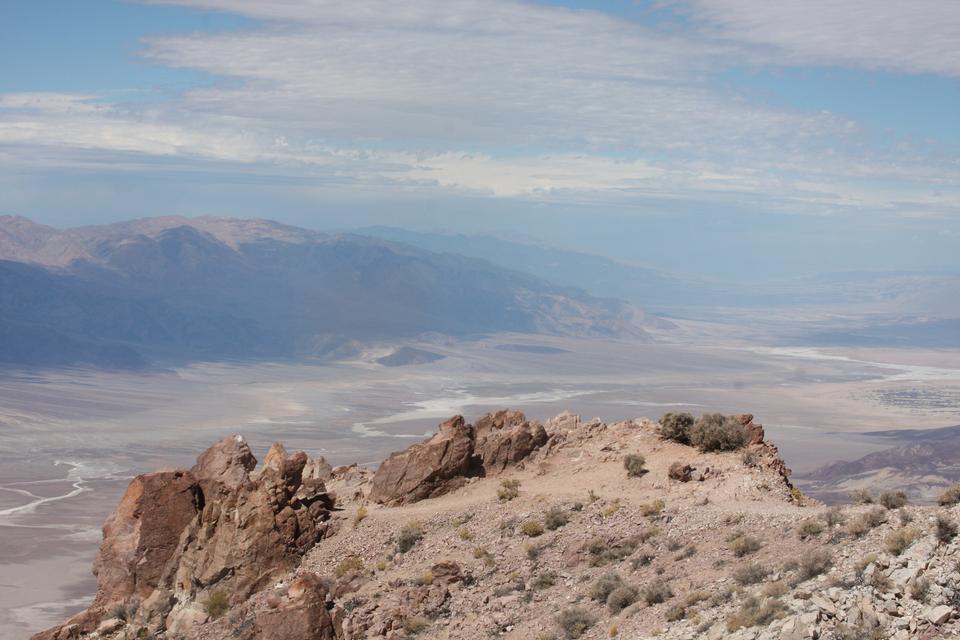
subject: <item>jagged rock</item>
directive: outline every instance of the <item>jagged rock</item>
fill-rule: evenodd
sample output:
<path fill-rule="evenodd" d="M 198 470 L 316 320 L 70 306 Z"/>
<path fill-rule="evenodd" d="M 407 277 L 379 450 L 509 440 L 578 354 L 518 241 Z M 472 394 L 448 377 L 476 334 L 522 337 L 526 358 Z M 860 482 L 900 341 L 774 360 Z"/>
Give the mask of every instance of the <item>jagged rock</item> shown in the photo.
<path fill-rule="evenodd" d="M 179 599 L 195 596 L 197 592 L 216 585 L 241 598 L 266 585 L 273 575 L 290 569 L 295 561 L 321 538 L 333 501 L 325 494 L 322 481 L 317 481 L 309 495 L 301 493 L 303 469 L 308 460 L 302 451 L 289 456 L 275 447 L 270 466 L 266 466 L 255 478 L 251 477 L 246 456 L 238 449 L 223 448 L 227 441 L 222 441 L 200 457 L 201 461 L 217 463 L 203 468 L 213 472 L 212 477 L 198 478 L 217 499 L 206 503 L 203 510 L 184 531 L 177 561 L 168 568 L 166 579 Z M 234 461 L 222 465 L 223 460 Z"/>
<path fill-rule="evenodd" d="M 445 561 L 434 564 L 431 568 L 431 573 L 435 584 L 448 584 L 461 581 L 463 578 L 461 567 L 458 563 L 451 561 Z"/>
<path fill-rule="evenodd" d="M 439 432 L 426 441 L 413 445 L 404 451 L 393 453 L 381 465 L 374 476 L 369 498 L 376 502 L 398 504 L 413 502 L 445 493 L 459 485 L 471 471 L 474 439 L 472 426 L 465 424 L 463 416 L 455 416 L 440 425 Z"/>
<path fill-rule="evenodd" d="M 108 618 L 100 623 L 97 628 L 97 633 L 101 635 L 108 635 L 116 632 L 123 628 L 126 623 L 122 620 L 118 618 Z"/>
<path fill-rule="evenodd" d="M 938 625 L 942 624 L 948 620 L 953 613 L 953 609 L 951 607 L 944 605 L 940 605 L 934 607 L 928 608 L 923 615 L 931 624 Z"/>
<path fill-rule="evenodd" d="M 207 499 L 211 500 L 218 491 L 235 491 L 249 480 L 249 473 L 256 467 L 257 461 L 243 437 L 238 434 L 222 439 L 200 455 L 191 471 L 199 482 Z"/>
<path fill-rule="evenodd" d="M 519 462 L 529 456 L 532 452 L 546 444 L 548 436 L 542 425 L 528 422 L 523 412 L 504 410 L 485 416 L 478 421 L 474 429 L 475 439 L 475 452 L 479 455 L 486 474 L 500 473 L 510 465 Z"/>
<path fill-rule="evenodd" d="M 753 420 L 754 416 L 751 414 L 740 414 L 733 417 L 741 424 L 747 427 L 750 438 L 748 444 L 749 445 L 756 445 L 764 443 L 764 430 L 762 424 L 754 423 Z"/>
<path fill-rule="evenodd" d="M 440 425 L 439 432 L 427 440 L 395 453 L 382 463 L 373 478 L 369 499 L 377 502 L 394 505 L 403 504 L 441 495 L 463 485 L 467 478 L 499 473 L 509 466 L 520 462 L 549 441 L 543 425 L 529 422 L 521 412 L 505 410 L 482 417 L 476 427 L 466 424 L 462 416 L 455 416 Z"/>
<path fill-rule="evenodd" d="M 291 584 L 285 597 L 281 599 L 277 606 L 257 613 L 253 627 L 253 633 L 248 637 L 260 640 L 335 640 L 341 637 L 326 606 L 327 590 L 319 576 L 312 574 L 305 574 L 295 579 Z"/>
<path fill-rule="evenodd" d="M 206 622 L 210 617 L 203 608 L 201 604 L 196 602 L 190 602 L 173 610 L 166 619 L 166 630 L 171 637 L 179 637 L 185 634 L 189 634 L 192 630 Z"/>

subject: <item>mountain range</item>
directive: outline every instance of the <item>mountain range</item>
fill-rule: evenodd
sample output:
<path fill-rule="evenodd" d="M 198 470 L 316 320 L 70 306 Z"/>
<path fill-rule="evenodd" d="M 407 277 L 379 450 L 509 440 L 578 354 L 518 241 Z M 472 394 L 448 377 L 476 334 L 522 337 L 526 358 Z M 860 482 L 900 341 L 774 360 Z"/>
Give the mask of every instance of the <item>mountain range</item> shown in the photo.
<path fill-rule="evenodd" d="M 622 301 L 594 297 L 574 287 L 561 286 L 475 258 L 431 251 L 401 243 L 355 234 L 327 234 L 263 220 L 164 217 L 60 230 L 19 217 L 0 217 L 0 361 L 34 365 L 90 364 L 119 367 L 140 367 L 159 360 L 290 358 L 329 356 L 356 341 L 394 340 L 432 332 L 461 337 L 500 331 L 535 333 L 644 337 L 644 332 L 633 323 L 634 310 Z"/>

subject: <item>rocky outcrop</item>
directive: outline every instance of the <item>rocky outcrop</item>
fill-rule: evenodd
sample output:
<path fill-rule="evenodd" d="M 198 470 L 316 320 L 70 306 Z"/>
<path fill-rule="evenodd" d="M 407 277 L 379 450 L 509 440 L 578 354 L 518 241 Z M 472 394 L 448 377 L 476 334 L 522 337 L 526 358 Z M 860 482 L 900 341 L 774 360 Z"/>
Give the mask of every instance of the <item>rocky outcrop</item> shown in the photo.
<path fill-rule="evenodd" d="M 334 621 L 326 606 L 327 590 L 319 575 L 310 573 L 298 577 L 290 585 L 285 596 L 273 603 L 271 607 L 256 614 L 253 628 L 249 634 L 243 637 L 249 640 L 334 640 L 342 636 L 337 631 Z"/>
<path fill-rule="evenodd" d="M 754 416 L 751 414 L 738 414 L 740 415 L 733 416 L 739 423 L 747 428 L 749 436 L 748 445 L 758 445 L 764 443 L 764 433 L 763 424 L 755 423 L 753 421 Z"/>
<path fill-rule="evenodd" d="M 255 474 L 256 460 L 242 436 L 229 436 L 203 452 L 191 470 L 163 471 L 139 476 L 132 481 L 118 507 L 104 525 L 102 545 L 94 566 L 98 579 L 98 594 L 92 606 L 62 626 L 34 636 L 35 640 L 56 640 L 96 630 L 113 607 L 123 605 L 130 614 L 124 614 L 150 632 L 170 628 L 183 631 L 208 619 L 201 602 L 216 590 L 229 595 L 232 602 L 242 601 L 276 575 L 288 571 L 328 530 L 327 522 L 333 502 L 320 478 L 303 479 L 303 470 L 311 463 L 304 452 L 288 455 L 282 447 L 273 447 L 264 468 Z"/>
<path fill-rule="evenodd" d="M 483 416 L 475 425 L 466 424 L 463 416 L 455 416 L 440 425 L 438 433 L 425 441 L 393 454 L 381 464 L 373 479 L 369 499 L 383 504 L 405 504 L 441 495 L 462 486 L 469 477 L 494 475 L 520 462 L 549 441 L 547 433 L 542 424 L 529 422 L 522 412 L 504 410 Z"/>

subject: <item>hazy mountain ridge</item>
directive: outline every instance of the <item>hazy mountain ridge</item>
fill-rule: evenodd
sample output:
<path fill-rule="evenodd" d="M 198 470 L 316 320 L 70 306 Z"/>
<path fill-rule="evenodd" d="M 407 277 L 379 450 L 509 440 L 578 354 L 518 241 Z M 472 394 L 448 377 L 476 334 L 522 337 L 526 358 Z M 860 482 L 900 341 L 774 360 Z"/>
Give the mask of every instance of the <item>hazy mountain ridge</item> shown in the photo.
<path fill-rule="evenodd" d="M 0 345 L 0 360 L 32 364 L 87 362 L 121 367 L 154 355 L 207 359 L 311 356 L 338 339 L 387 339 L 436 332 L 459 336 L 499 331 L 644 336 L 632 322 L 633 311 L 623 302 L 594 298 L 572 287 L 562 287 L 473 258 L 435 253 L 396 243 L 354 235 L 331 235 L 261 220 L 158 218 L 60 231 L 19 218 L 0 218 L 0 257 L 5 290 L 0 295 L 5 340 Z M 119 348 L 123 357 L 98 357 Z M 56 342 L 66 346 L 61 350 L 48 348 Z"/>

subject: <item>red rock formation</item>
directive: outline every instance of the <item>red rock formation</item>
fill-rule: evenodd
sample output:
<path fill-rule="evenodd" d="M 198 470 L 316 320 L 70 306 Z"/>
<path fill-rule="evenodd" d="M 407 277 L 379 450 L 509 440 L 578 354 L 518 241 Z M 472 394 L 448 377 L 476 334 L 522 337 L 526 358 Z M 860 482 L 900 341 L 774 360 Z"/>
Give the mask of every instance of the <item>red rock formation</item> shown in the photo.
<path fill-rule="evenodd" d="M 327 590 L 319 576 L 315 574 L 305 574 L 295 579 L 290 585 L 285 597 L 275 607 L 257 612 L 252 633 L 247 637 L 251 640 L 332 640 L 341 637 L 326 606 Z"/>

